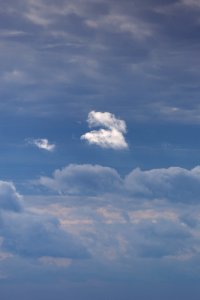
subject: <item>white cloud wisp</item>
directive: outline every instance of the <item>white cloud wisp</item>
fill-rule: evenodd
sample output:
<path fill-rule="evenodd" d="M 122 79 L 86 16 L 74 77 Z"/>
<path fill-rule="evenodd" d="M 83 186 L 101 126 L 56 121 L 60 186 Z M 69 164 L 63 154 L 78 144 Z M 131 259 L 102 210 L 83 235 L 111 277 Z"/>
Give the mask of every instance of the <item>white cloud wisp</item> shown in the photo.
<path fill-rule="evenodd" d="M 91 111 L 88 116 L 87 122 L 88 122 L 90 128 L 93 127 L 101 126 L 107 129 L 105 129 L 93 130 L 82 135 L 80 139 L 85 140 L 90 144 L 94 144 L 99 146 L 103 148 L 111 148 L 116 150 L 129 148 L 128 147 L 128 145 L 124 137 L 124 135 L 126 132 L 126 125 L 125 121 L 116 118 L 115 115 L 108 112 L 99 112 Z"/>
<path fill-rule="evenodd" d="M 50 152 L 54 151 L 55 147 L 55 144 L 50 144 L 48 140 L 49 139 L 43 138 L 39 138 L 37 139 L 32 139 L 28 141 L 28 143 L 34 145 L 40 149 L 42 149 Z"/>

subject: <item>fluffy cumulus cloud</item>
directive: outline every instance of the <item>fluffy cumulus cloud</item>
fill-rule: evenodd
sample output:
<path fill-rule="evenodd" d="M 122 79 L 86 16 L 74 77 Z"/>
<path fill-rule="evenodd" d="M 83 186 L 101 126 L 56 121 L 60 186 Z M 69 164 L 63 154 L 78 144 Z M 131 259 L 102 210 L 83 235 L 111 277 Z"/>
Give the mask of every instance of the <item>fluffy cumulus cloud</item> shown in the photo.
<path fill-rule="evenodd" d="M 190 170 L 178 167 L 172 167 L 165 169 L 155 169 L 144 171 L 140 170 L 139 168 L 134 170 L 126 176 L 125 181 L 125 189 L 133 195 L 150 199 L 165 199 L 176 202 L 184 202 L 188 203 L 197 202 L 200 200 L 200 167 L 198 166 Z"/>
<path fill-rule="evenodd" d="M 113 193 L 113 191 L 118 191 L 121 187 L 122 181 L 117 171 L 111 168 L 98 165 L 91 165 L 87 164 L 83 165 L 78 165 L 72 164 L 60 170 L 55 170 L 52 178 L 46 177 L 41 177 L 39 181 L 40 184 L 47 187 L 60 193 L 68 194 L 91 195 L 95 195 L 105 193 Z"/>
<path fill-rule="evenodd" d="M 30 144 L 34 145 L 40 149 L 41 149 L 51 152 L 55 150 L 55 144 L 50 144 L 48 140 L 49 139 L 43 138 L 39 138 L 37 139 L 29 139 L 27 140 L 29 144 Z"/>
<path fill-rule="evenodd" d="M 75 195 L 102 195 L 108 193 L 115 195 L 119 194 L 128 197 L 133 197 L 133 199 L 165 200 L 178 203 L 198 203 L 200 192 L 200 167 L 198 166 L 190 170 L 178 167 L 163 168 L 159 169 L 143 170 L 137 168 L 133 170 L 123 178 L 120 175 L 115 169 L 98 165 L 92 165 L 88 164 L 82 165 L 69 165 L 62 169 L 55 170 L 52 177 L 40 177 L 38 183 L 50 189 L 62 194 Z"/>
<path fill-rule="evenodd" d="M 125 149 L 129 147 L 125 139 L 124 135 L 126 132 L 126 122 L 115 117 L 115 115 L 108 112 L 101 112 L 91 111 L 88 116 L 88 120 L 87 120 L 90 128 L 95 127 L 103 127 L 106 129 L 93 130 L 82 135 L 80 139 L 85 140 L 90 144 L 94 144 L 99 146 L 103 148 L 122 149 Z"/>

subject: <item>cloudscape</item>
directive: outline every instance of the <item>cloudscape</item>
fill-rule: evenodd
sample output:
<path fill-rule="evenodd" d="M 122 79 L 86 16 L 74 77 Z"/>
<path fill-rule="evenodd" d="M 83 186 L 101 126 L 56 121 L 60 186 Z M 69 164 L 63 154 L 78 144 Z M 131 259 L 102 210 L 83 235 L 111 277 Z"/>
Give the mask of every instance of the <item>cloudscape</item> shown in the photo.
<path fill-rule="evenodd" d="M 200 38 L 200 2 L 193 0 L 81 0 L 1 0 L 0 13 L 0 59 L 1 63 L 0 80 L 0 236 L 0 299 L 5 300 L 23 299 L 36 300 L 103 300 L 107 299 L 120 300 L 156 300 L 199 299 L 200 227 L 200 62 L 199 58 Z"/>

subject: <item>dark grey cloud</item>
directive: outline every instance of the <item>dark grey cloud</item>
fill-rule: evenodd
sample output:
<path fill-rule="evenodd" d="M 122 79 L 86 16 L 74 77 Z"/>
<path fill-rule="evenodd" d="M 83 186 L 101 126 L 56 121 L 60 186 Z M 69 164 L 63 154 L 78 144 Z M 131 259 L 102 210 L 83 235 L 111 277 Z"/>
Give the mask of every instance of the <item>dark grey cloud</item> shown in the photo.
<path fill-rule="evenodd" d="M 0 87 L 2 96 L 12 104 L 7 110 L 18 107 L 19 112 L 24 113 L 28 111 L 36 114 L 61 113 L 72 110 L 81 113 L 95 107 L 113 111 L 118 114 L 121 106 L 125 104 L 130 112 L 134 107 L 137 117 L 141 121 L 152 119 L 158 120 L 198 122 L 199 106 L 198 108 L 199 90 L 198 86 L 199 78 L 198 66 L 199 38 L 199 25 L 198 18 L 199 6 L 192 1 L 122 1 L 67 1 L 48 2 L 44 1 L 10 1 L 2 3 L 1 12 L 0 30 L 3 46 L 0 57 L 3 63 L 1 70 L 2 83 Z M 17 82 L 5 80 L 7 74 L 15 70 L 24 73 L 24 78 Z M 85 91 L 84 95 L 79 94 L 83 87 Z M 128 118 L 133 120 L 133 114 L 129 113 Z M 28 109 L 27 103 L 31 104 L 32 110 Z M 7 106 L 2 104 L 1 109 L 5 110 Z M 82 106 L 84 96 L 84 108 Z M 74 101 L 78 104 L 73 106 Z"/>

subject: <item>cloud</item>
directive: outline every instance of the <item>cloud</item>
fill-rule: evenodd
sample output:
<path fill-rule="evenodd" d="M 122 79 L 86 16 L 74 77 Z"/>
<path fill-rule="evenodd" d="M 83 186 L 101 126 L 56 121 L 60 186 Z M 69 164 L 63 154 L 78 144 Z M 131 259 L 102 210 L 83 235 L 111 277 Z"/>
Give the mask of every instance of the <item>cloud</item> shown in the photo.
<path fill-rule="evenodd" d="M 120 189 L 122 181 L 117 171 L 111 168 L 98 165 L 88 165 L 90 164 L 78 165 L 72 164 L 60 170 L 56 170 L 53 174 L 53 178 L 46 177 L 42 177 L 39 179 L 39 183 L 44 186 L 56 191 L 60 193 L 69 194 L 90 195 L 94 195 L 107 193 L 115 191 Z"/>
<path fill-rule="evenodd" d="M 99 146 L 103 148 L 122 149 L 124 149 L 128 148 L 128 144 L 125 140 L 124 135 L 126 132 L 126 125 L 125 121 L 116 118 L 115 115 L 108 112 L 99 112 L 91 111 L 88 115 L 88 119 L 87 121 L 89 125 L 90 129 L 92 127 L 103 127 L 107 129 L 105 129 L 93 130 L 81 136 L 81 140 L 85 140 L 90 144 L 94 144 Z"/>
<path fill-rule="evenodd" d="M 4 237 L 2 245 L 3 250 L 9 251 L 11 253 L 25 257 L 34 258 L 38 258 L 46 256 L 51 257 L 78 259 L 90 257 L 89 253 L 81 243 L 73 235 L 68 233 L 60 228 L 59 222 L 57 218 L 46 215 L 41 216 L 34 214 L 29 213 L 25 213 L 16 215 L 8 215 L 2 216 L 0 233 Z"/>
<path fill-rule="evenodd" d="M 48 214 L 41 215 L 27 211 L 25 207 L 25 203 L 21 201 L 22 196 L 18 194 L 13 183 L 4 181 L 0 181 L 0 252 L 4 253 L 12 254 L 17 255 L 22 257 L 33 258 L 47 257 L 76 259 L 89 258 L 90 254 L 89 253 L 82 244 L 77 237 L 72 234 L 65 231 L 61 228 L 59 220 L 55 216 L 53 217 Z"/>
<path fill-rule="evenodd" d="M 200 178 L 200 166 L 189 170 L 182 168 L 155 169 L 147 171 L 136 169 L 123 178 L 114 169 L 97 165 L 70 165 L 60 170 L 56 170 L 51 178 L 45 177 L 40 178 L 40 183 L 49 188 L 65 194 L 75 194 L 77 197 L 65 196 L 35 197 L 31 200 L 26 195 L 22 206 L 24 210 L 16 211 L 11 208 L 7 210 L 0 206 L 1 213 L 0 218 L 1 223 L 0 230 L 0 250 L 4 253 L 12 254 L 14 259 L 18 256 L 22 259 L 30 261 L 34 259 L 42 263 L 42 267 L 45 271 L 50 267 L 55 270 L 61 268 L 67 272 L 68 266 L 74 270 L 74 260 L 81 260 L 81 273 L 86 263 L 89 274 L 92 267 L 96 270 L 93 274 L 94 278 L 100 276 L 101 271 L 95 267 L 97 262 L 102 266 L 115 268 L 118 263 L 123 265 L 122 273 L 131 275 L 126 266 L 131 264 L 138 260 L 141 268 L 149 259 L 148 263 L 155 262 L 159 264 L 179 261 L 186 261 L 198 256 L 199 250 L 199 203 L 197 199 L 199 192 L 199 188 L 193 191 L 197 196 L 192 198 L 186 191 L 192 189 L 193 185 L 197 186 L 197 182 Z M 13 184 L 7 183 L 9 187 L 7 194 L 11 194 L 16 192 Z M 185 198 L 179 197 L 180 189 L 182 194 L 186 194 Z M 88 273 L 84 271 L 83 277 L 87 279 Z M 92 199 L 87 195 L 96 195 Z M 115 278 L 115 271 L 110 275 Z"/>
<path fill-rule="evenodd" d="M 94 127 L 101 126 L 105 127 L 109 129 L 115 129 L 123 133 L 126 133 L 126 126 L 125 121 L 121 120 L 116 118 L 115 115 L 108 112 L 99 112 L 91 111 L 88 115 L 88 120 L 89 127 Z"/>
<path fill-rule="evenodd" d="M 43 138 L 39 138 L 37 139 L 28 139 L 28 143 L 31 144 L 32 144 L 39 148 L 39 149 L 43 149 L 50 152 L 54 151 L 55 147 L 56 147 L 55 144 L 50 144 L 48 140 L 49 139 Z"/>
<path fill-rule="evenodd" d="M 130 174 L 127 175 L 124 182 L 125 184 L 125 189 L 131 194 L 136 196 L 145 198 L 150 199 L 165 199 L 171 201 L 177 202 L 194 203 L 199 201 L 200 189 L 200 166 L 196 166 L 196 167 L 190 170 L 178 167 L 174 167 L 159 169 L 155 169 L 143 171 L 138 168 L 133 170 Z"/>
<path fill-rule="evenodd" d="M 14 185 L 12 182 L 0 181 L 0 210 L 14 211 L 17 212 L 21 211 L 22 207 L 21 205 L 21 201 L 22 197 L 18 194 Z"/>
<path fill-rule="evenodd" d="M 179 203 L 186 203 L 190 204 L 199 202 L 200 188 L 200 165 L 190 170 L 178 167 L 163 168 L 147 170 L 142 170 L 138 168 L 134 169 L 128 174 L 123 179 L 115 169 L 98 165 L 85 164 L 81 165 L 71 164 L 60 170 L 55 170 L 52 177 L 41 177 L 37 183 L 57 192 L 62 194 L 71 195 L 102 195 L 108 193 L 112 194 L 114 197 L 120 195 L 127 198 L 132 197 L 134 199 L 169 201 Z"/>
<path fill-rule="evenodd" d="M 199 227 L 192 228 L 183 222 L 182 215 L 184 210 L 188 211 L 188 219 L 193 218 L 194 212 L 183 206 L 176 207 L 170 203 L 164 206 L 154 202 L 142 201 L 135 206 L 133 201 L 126 201 L 126 198 L 121 199 L 122 204 L 120 208 L 115 198 L 108 205 L 106 202 L 107 195 L 99 198 L 96 204 L 91 207 L 91 203 L 85 197 L 81 204 L 74 198 L 74 203 L 69 204 L 69 201 L 63 201 L 56 205 L 50 205 L 44 208 L 52 215 L 60 216 L 62 225 L 65 229 L 76 233 L 82 240 L 93 257 L 99 260 L 103 263 L 110 261 L 124 261 L 128 256 L 128 263 L 136 258 L 154 259 L 158 260 L 168 258 L 181 259 L 188 254 L 195 255 L 199 244 L 198 237 Z M 105 198 L 105 203 L 101 200 Z M 125 212 L 129 217 L 125 217 Z"/>

